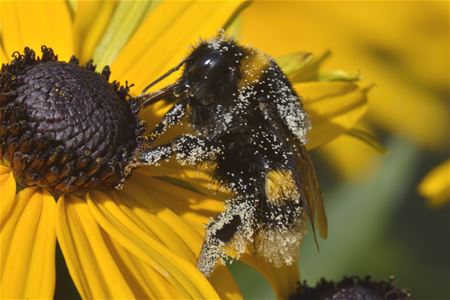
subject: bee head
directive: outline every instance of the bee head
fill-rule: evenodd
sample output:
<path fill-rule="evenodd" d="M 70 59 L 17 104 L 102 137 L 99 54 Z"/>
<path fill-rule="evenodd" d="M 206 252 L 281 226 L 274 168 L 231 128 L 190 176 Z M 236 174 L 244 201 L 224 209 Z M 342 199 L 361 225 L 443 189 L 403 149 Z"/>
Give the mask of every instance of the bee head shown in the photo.
<path fill-rule="evenodd" d="M 214 41 L 202 43 L 195 48 L 187 60 L 181 81 L 181 85 L 186 89 L 186 94 L 190 97 L 194 104 L 207 105 L 217 104 L 217 101 L 226 102 L 237 87 L 237 83 L 239 78 L 239 66 L 242 49 L 234 43 L 234 42 L 213 40 Z"/>

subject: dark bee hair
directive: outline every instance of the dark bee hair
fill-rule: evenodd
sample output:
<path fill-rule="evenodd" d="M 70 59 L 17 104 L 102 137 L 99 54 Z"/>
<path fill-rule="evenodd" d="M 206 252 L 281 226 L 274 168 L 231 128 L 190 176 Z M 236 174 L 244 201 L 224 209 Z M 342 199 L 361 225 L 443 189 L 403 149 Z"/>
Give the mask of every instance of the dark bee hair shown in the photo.
<path fill-rule="evenodd" d="M 143 107 L 165 98 L 176 102 L 147 137 L 143 147 L 136 154 L 135 166 L 157 164 L 162 160 L 168 160 L 173 154 L 182 165 L 195 165 L 211 162 L 213 178 L 228 189 L 233 195 L 232 199 L 227 200 L 225 210 L 207 225 L 206 237 L 199 257 L 198 268 L 208 276 L 227 253 L 239 254 L 250 251 L 277 266 L 293 264 L 297 255 L 299 244 L 303 238 L 308 217 L 314 229 L 314 214 L 318 211 L 321 236 L 326 237 L 326 221 L 321 194 L 314 169 L 305 147 L 310 126 L 309 119 L 289 81 L 273 59 L 258 50 L 242 45 L 220 33 L 217 38 L 202 42 L 177 66 L 148 86 L 143 92 L 179 68 L 184 67 L 181 77 L 173 84 L 153 93 L 144 94 L 140 97 Z M 195 131 L 194 135 L 181 135 L 168 144 L 151 147 L 152 142 L 170 127 L 179 123 L 185 117 Z"/>

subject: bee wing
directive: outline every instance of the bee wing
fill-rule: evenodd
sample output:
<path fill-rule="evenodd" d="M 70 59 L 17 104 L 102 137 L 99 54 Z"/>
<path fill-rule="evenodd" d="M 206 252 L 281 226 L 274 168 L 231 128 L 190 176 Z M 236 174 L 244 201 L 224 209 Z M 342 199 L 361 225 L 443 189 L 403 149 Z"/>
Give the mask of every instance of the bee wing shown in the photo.
<path fill-rule="evenodd" d="M 284 122 L 282 122 L 280 116 L 272 111 L 269 115 L 269 117 L 278 130 L 286 145 L 290 145 L 295 157 L 295 165 L 291 167 L 295 170 L 297 186 L 299 187 L 301 195 L 303 195 L 304 203 L 313 231 L 316 244 L 318 246 L 315 229 L 315 218 L 317 212 L 317 222 L 321 237 L 325 239 L 327 238 L 327 219 L 323 202 L 323 197 L 312 161 L 304 145 L 293 136 Z"/>
<path fill-rule="evenodd" d="M 303 191 L 306 197 L 308 204 L 310 212 L 309 218 L 314 225 L 315 218 L 315 213 L 317 213 L 317 222 L 319 229 L 320 234 L 322 238 L 326 239 L 328 234 L 328 227 L 327 218 L 324 207 L 323 199 L 323 195 L 320 189 L 314 167 L 311 159 L 307 152 L 306 148 L 301 145 L 297 146 L 300 155 L 297 155 L 297 159 L 298 161 L 297 166 L 301 175 L 304 179 L 304 187 Z"/>
<path fill-rule="evenodd" d="M 297 184 L 304 199 L 304 204 L 313 230 L 315 242 L 318 248 L 318 242 L 316 236 L 315 226 L 316 222 L 316 214 L 317 216 L 317 222 L 321 238 L 326 239 L 328 234 L 327 218 L 324 207 L 323 199 L 323 195 L 320 188 L 313 163 L 304 145 L 295 139 L 290 135 L 284 134 L 285 143 L 292 146 L 291 148 L 295 154 L 295 166 L 292 167 L 296 170 L 296 178 Z M 278 127 L 286 125 L 278 123 Z M 283 131 L 286 133 L 286 127 Z"/>
<path fill-rule="evenodd" d="M 322 196 L 313 164 L 308 154 L 304 145 L 307 141 L 307 134 L 310 128 L 310 124 L 308 116 L 303 108 L 299 98 L 293 89 L 289 81 L 276 63 L 272 62 L 269 72 L 270 89 L 266 89 L 264 97 L 260 98 L 261 107 L 279 129 L 284 137 L 285 143 L 292 146 L 297 161 L 296 166 L 298 176 L 299 186 L 306 198 L 306 209 L 315 235 L 315 212 L 318 216 L 317 220 L 321 237 L 327 238 L 327 219 L 324 208 Z"/>

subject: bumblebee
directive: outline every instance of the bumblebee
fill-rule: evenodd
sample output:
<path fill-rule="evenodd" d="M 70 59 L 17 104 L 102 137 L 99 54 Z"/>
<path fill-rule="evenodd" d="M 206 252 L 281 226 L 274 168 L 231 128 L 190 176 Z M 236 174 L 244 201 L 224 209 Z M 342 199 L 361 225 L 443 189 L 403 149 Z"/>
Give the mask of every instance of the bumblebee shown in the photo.
<path fill-rule="evenodd" d="M 326 221 L 321 194 L 312 162 L 305 148 L 310 122 L 297 94 L 281 69 L 271 57 L 253 48 L 243 46 L 220 33 L 216 38 L 199 43 L 182 62 L 147 87 L 140 98 L 142 105 L 146 106 L 162 99 L 176 102 L 147 137 L 146 145 L 150 145 L 170 127 L 186 119 L 196 133 L 181 135 L 170 143 L 158 146 L 142 147 L 136 155 L 137 159 L 133 167 L 145 165 L 155 165 L 174 156 L 180 164 L 195 166 L 206 163 L 211 166 L 213 179 L 228 189 L 233 196 L 226 201 L 225 210 L 213 219 L 206 227 L 206 235 L 198 261 L 198 269 L 208 277 L 219 262 L 223 262 L 228 253 L 238 256 L 243 253 L 252 253 L 278 267 L 291 264 L 295 261 L 300 243 L 306 231 L 307 218 L 311 222 L 314 233 L 314 216 L 317 211 L 321 236 L 326 237 Z M 148 89 L 183 66 L 182 76 L 174 83 L 158 91 L 145 94 Z"/>

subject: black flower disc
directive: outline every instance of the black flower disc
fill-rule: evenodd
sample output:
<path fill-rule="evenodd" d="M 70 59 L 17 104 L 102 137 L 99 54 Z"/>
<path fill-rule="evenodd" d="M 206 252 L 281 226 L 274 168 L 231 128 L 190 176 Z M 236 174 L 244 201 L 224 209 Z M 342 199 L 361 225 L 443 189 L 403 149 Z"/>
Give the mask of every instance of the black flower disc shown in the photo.
<path fill-rule="evenodd" d="M 355 276 L 350 277 L 344 277 L 341 281 L 337 282 L 330 281 L 323 279 L 320 280 L 315 287 L 308 286 L 306 282 L 300 285 L 296 293 L 290 296 L 290 300 L 373 300 L 411 300 L 412 298 L 410 292 L 406 289 L 401 289 L 394 286 L 392 277 L 389 281 L 378 281 L 374 280 L 369 276 L 362 278 Z"/>
<path fill-rule="evenodd" d="M 144 126 L 137 116 L 137 109 L 125 100 L 128 96 L 128 86 L 124 87 L 115 82 L 108 82 L 110 72 L 107 67 L 100 73 L 95 72 L 95 66 L 90 63 L 82 67 L 74 57 L 68 63 L 59 61 L 50 48 L 42 47 L 42 58 L 36 58 L 33 51 L 26 48 L 23 55 L 16 53 L 11 63 L 2 66 L 0 77 L 0 158 L 10 164 L 16 178 L 22 185 L 44 187 L 57 194 L 92 189 L 111 189 L 125 179 L 124 170 L 139 142 Z"/>

